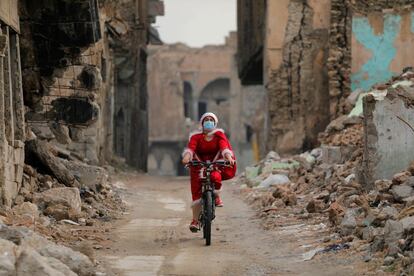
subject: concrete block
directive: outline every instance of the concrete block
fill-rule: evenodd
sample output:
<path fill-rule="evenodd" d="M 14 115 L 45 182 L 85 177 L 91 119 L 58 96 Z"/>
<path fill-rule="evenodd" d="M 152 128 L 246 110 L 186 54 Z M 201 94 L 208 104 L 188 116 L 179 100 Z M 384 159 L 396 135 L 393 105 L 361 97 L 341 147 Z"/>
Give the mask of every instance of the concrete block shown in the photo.
<path fill-rule="evenodd" d="M 414 106 L 407 103 L 407 97 L 398 96 L 401 95 L 390 88 L 388 94 L 383 98 L 376 98 L 369 95 L 363 98 L 364 132 L 365 137 L 364 142 L 363 175 L 366 190 L 373 189 L 375 180 L 382 179 L 392 179 L 393 175 L 407 168 L 414 159 Z"/>

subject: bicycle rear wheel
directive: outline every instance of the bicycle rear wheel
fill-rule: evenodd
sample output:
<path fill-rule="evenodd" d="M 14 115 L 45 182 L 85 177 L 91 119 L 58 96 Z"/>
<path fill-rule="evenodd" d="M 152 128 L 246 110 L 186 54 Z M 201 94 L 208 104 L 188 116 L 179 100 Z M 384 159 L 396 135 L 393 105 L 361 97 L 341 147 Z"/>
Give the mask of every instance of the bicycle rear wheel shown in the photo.
<path fill-rule="evenodd" d="M 212 192 L 207 190 L 206 195 L 204 210 L 204 220 L 203 235 L 206 240 L 206 244 L 208 247 L 211 243 L 211 225 L 213 217 L 213 199 Z"/>

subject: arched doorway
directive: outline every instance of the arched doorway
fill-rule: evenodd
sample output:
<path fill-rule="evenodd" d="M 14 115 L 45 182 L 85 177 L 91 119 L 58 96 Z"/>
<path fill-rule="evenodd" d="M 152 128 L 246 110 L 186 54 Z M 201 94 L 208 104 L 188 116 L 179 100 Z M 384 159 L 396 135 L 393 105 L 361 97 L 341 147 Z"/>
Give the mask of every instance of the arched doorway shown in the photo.
<path fill-rule="evenodd" d="M 226 129 L 229 129 L 230 115 L 230 100 L 229 102 L 230 94 L 230 79 L 226 78 L 218 78 L 208 83 L 201 92 L 198 104 L 199 108 L 199 118 L 205 111 L 214 112 L 219 116 L 220 120 L 220 126 Z"/>

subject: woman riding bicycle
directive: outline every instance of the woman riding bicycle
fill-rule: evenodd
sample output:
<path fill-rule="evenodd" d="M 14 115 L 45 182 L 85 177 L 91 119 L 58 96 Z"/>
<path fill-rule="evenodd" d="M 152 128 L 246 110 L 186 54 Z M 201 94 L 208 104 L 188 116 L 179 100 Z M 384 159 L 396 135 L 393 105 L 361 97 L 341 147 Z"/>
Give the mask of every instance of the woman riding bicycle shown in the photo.
<path fill-rule="evenodd" d="M 236 172 L 235 157 L 230 143 L 222 129 L 217 128 L 218 120 L 217 116 L 212 113 L 205 113 L 200 120 L 200 129 L 197 131 L 190 134 L 189 142 L 187 147 L 184 151 L 182 160 L 183 164 L 188 164 L 191 160 L 196 160 L 205 162 L 209 161 L 213 162 L 224 158 L 225 160 L 229 161 L 232 166 L 230 167 L 219 168 L 211 173 L 211 179 L 215 187 L 215 205 L 219 207 L 223 207 L 223 203 L 219 195 L 222 186 L 221 181 L 230 179 L 234 177 Z M 200 214 L 201 208 L 202 185 L 201 178 L 204 177 L 203 171 L 198 167 L 191 167 L 190 170 L 191 179 L 192 205 L 193 218 L 189 227 L 192 232 L 197 232 L 199 228 L 199 223 L 198 219 Z"/>

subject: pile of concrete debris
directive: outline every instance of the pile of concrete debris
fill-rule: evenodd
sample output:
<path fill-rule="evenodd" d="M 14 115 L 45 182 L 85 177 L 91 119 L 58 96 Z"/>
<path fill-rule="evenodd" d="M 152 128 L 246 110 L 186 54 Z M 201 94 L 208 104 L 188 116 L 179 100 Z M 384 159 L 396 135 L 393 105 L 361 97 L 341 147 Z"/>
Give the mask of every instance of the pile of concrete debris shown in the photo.
<path fill-rule="evenodd" d="M 62 245 L 58 245 L 37 234 L 25 227 L 10 227 L 0 223 L 0 275 L 39 275 L 52 276 L 65 275 L 69 276 L 73 275 L 82 275 L 86 276 L 95 275 L 95 267 L 92 261 L 85 255 Z"/>
<path fill-rule="evenodd" d="M 114 192 L 110 183 L 108 169 L 114 171 L 112 167 L 108 166 L 104 168 L 87 164 L 70 152 L 62 150 L 48 142 L 37 138 L 33 133 L 29 133 L 25 146 L 26 163 L 24 167 L 22 184 L 12 207 L 1 206 L 0 210 L 0 275 L 67 275 L 96 275 L 94 250 L 102 248 L 108 241 L 106 235 L 109 228 L 108 221 L 120 217 L 122 212 L 125 208 L 119 196 Z"/>
<path fill-rule="evenodd" d="M 364 260 L 374 263 L 386 271 L 391 270 L 414 274 L 414 161 L 412 137 L 414 130 L 411 125 L 414 120 L 412 113 L 414 98 L 414 73 L 409 71 L 385 84 L 378 85 L 368 93 L 357 91 L 347 100 L 355 106 L 352 112 L 331 122 L 325 131 L 319 135 L 320 147 L 298 155 L 283 158 L 271 151 L 257 166 L 247 168 L 237 181 L 241 183 L 247 200 L 257 208 L 266 228 L 275 228 L 284 223 L 276 218 L 283 213 L 311 223 L 325 223 L 330 226 L 332 239 L 324 239 L 335 244 L 353 241 L 353 244 L 364 251 Z"/>

